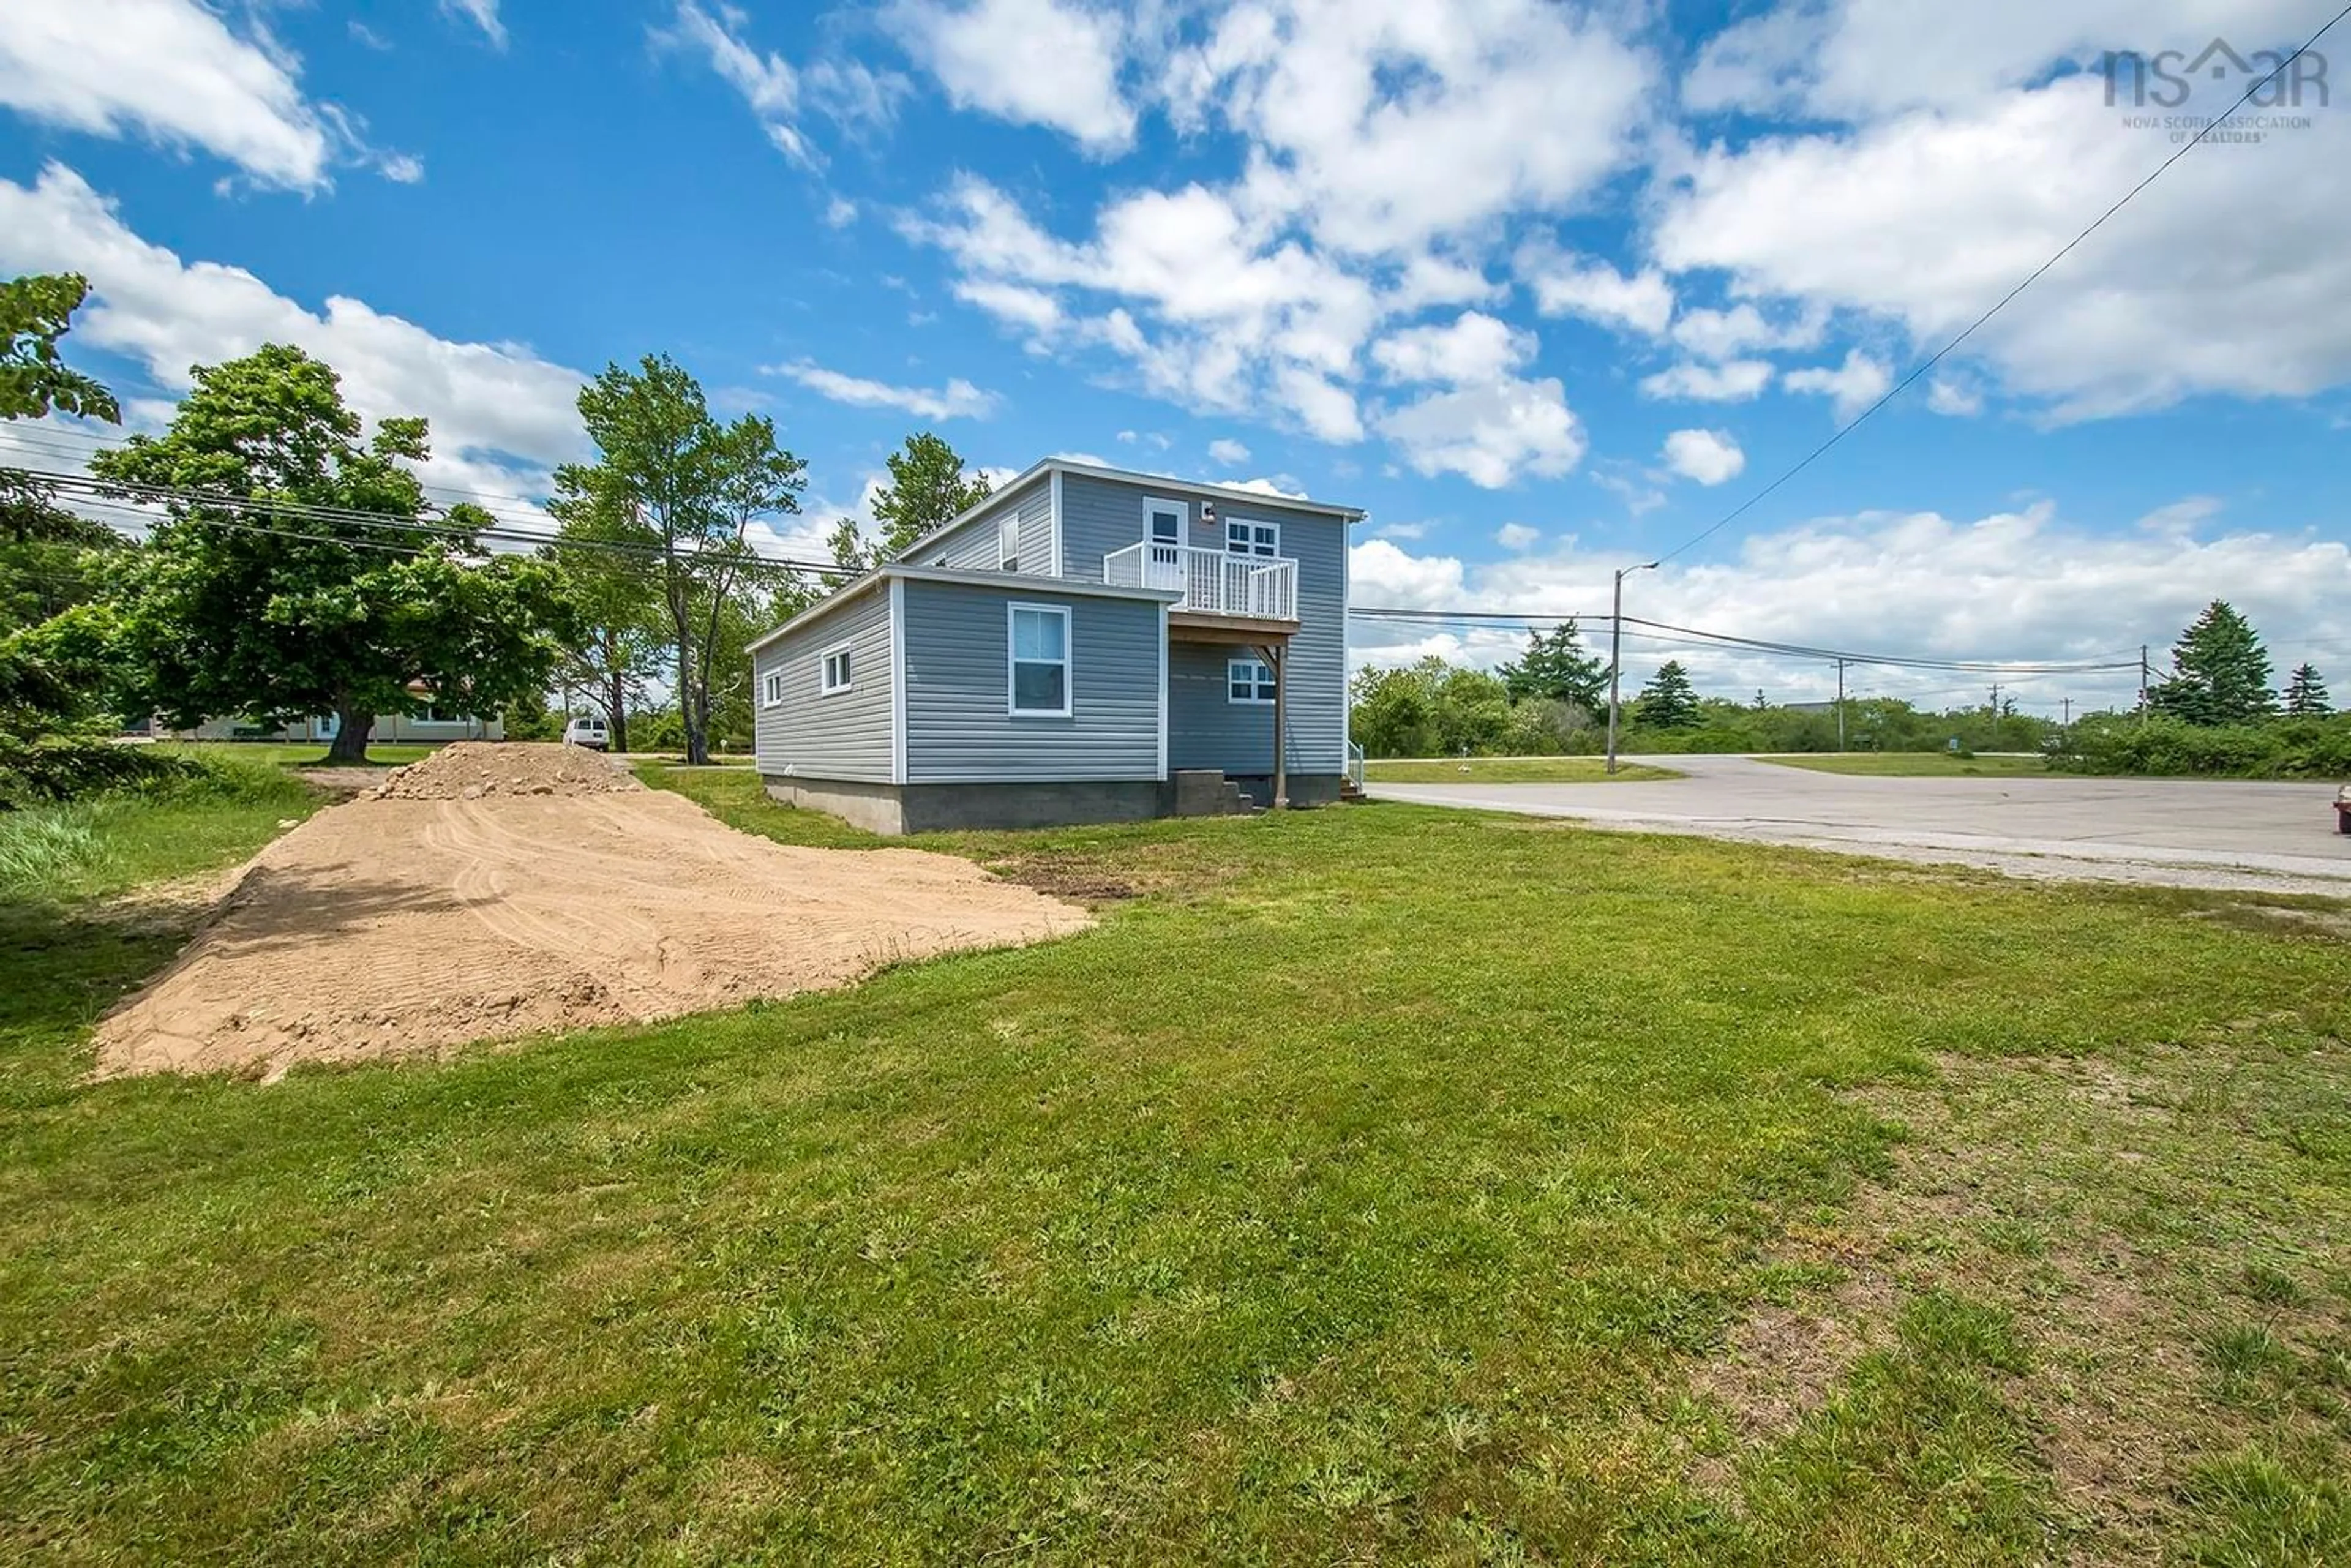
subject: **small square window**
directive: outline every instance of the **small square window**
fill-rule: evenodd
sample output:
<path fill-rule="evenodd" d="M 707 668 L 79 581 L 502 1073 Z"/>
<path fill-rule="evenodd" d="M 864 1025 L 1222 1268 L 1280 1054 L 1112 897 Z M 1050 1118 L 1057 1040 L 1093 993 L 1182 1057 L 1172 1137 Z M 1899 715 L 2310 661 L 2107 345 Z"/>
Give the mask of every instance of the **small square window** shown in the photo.
<path fill-rule="evenodd" d="M 1228 702 L 1235 704 L 1272 704 L 1276 695 L 1276 681 L 1271 666 L 1260 659 L 1234 659 L 1228 662 Z"/>
<path fill-rule="evenodd" d="M 772 670 L 764 674 L 762 687 L 762 706 L 768 707 L 780 706 L 784 699 L 785 684 L 783 673 L 779 670 Z"/>
<path fill-rule="evenodd" d="M 825 653 L 822 659 L 820 675 L 820 695 L 834 695 L 852 689 L 852 658 L 851 645 L 843 644 Z"/>

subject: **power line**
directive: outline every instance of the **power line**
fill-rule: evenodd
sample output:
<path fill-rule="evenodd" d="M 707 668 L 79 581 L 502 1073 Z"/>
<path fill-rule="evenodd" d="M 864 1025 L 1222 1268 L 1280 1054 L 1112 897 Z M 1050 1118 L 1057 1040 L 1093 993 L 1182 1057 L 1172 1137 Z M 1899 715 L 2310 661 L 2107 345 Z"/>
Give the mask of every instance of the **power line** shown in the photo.
<path fill-rule="evenodd" d="M 1656 559 L 1667 562 L 1725 528 L 1796 476 L 1899 395 L 1968 340 L 2182 158 L 2203 142 L 2212 131 L 2222 126 L 2262 88 L 2315 46 L 2332 28 L 2351 15 L 2351 5 L 2346 5 L 2268 74 L 2254 80 L 2227 112 L 2210 120 L 2177 151 L 2128 190 L 2108 208 L 1942 347 L 1847 423 L 1747 500 L 1674 549 Z"/>
<path fill-rule="evenodd" d="M 1956 673 L 2049 675 L 2088 674 L 2137 668 L 2137 660 L 2023 661 L 1937 659 L 1916 655 L 1883 654 L 1772 641 L 1625 616 L 1623 624 L 1670 634 L 1672 638 L 1693 639 L 1689 646 L 1739 648 L 1801 659 Z M 1578 616 L 1412 608 L 1363 607 L 1349 610 L 1350 616 L 1365 620 L 1418 623 L 1469 622 L 1524 624 L 1556 622 L 1607 622 L 1608 615 Z"/>

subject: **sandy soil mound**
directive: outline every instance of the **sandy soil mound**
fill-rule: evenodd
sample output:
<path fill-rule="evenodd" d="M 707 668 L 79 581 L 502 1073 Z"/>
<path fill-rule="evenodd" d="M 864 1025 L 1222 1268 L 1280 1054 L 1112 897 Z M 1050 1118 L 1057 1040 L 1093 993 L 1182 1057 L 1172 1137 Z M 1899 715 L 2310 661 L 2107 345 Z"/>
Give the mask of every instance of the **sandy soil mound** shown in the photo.
<path fill-rule="evenodd" d="M 179 960 L 98 1028 L 99 1075 L 224 1069 L 276 1077 L 300 1061 L 364 1060 L 585 1026 L 653 1019 L 858 980 L 887 962 L 946 951 L 1031 943 L 1088 926 L 1088 915 L 956 858 L 910 850 L 849 852 L 786 847 L 728 830 L 680 797 L 622 781 L 571 796 L 509 791 L 512 753 L 561 750 L 502 745 L 467 748 L 490 754 L 501 791 L 465 800 L 480 777 L 463 772 L 457 799 L 363 798 L 324 810 L 262 852 Z M 437 789 L 464 761 L 444 754 L 409 771 Z"/>
<path fill-rule="evenodd" d="M 378 797 L 390 800 L 474 800 L 496 795 L 574 797 L 640 790 L 643 787 L 632 776 L 600 755 L 580 747 L 551 743 L 459 742 L 446 746 L 426 758 L 386 773 L 377 789 Z"/>

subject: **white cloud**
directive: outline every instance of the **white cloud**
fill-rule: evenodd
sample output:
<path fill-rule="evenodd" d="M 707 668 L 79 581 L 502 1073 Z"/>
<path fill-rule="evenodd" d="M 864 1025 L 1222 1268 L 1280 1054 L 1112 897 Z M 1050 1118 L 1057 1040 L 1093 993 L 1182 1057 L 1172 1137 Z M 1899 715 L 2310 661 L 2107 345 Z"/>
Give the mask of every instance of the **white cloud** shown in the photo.
<path fill-rule="evenodd" d="M 131 359 L 162 388 L 184 392 L 190 365 L 236 358 L 269 342 L 296 343 L 335 367 L 350 404 L 367 417 L 420 414 L 429 419 L 435 454 L 426 474 L 434 485 L 507 493 L 542 485 L 549 465 L 584 455 L 585 442 L 574 405 L 583 377 L 517 344 L 452 341 L 351 298 L 329 297 L 321 312 L 308 309 L 241 268 L 182 257 L 130 232 L 112 205 L 72 171 L 52 162 L 30 188 L 0 179 L 0 273 L 80 269 L 92 281 L 93 299 L 76 319 L 75 341 Z"/>
<path fill-rule="evenodd" d="M 1498 488 L 1526 474 L 1552 478 L 1569 472 L 1583 456 L 1586 442 L 1557 378 L 1502 378 L 1431 393 L 1378 416 L 1377 428 L 1404 451 L 1408 465 L 1426 476 L 1455 472 L 1480 487 Z"/>
<path fill-rule="evenodd" d="M 336 162 L 381 158 L 366 146 L 358 120 L 332 104 L 309 101 L 298 83 L 298 63 L 252 20 L 241 35 L 220 16 L 193 0 L 13 0 L 0 6 L 0 100 L 31 119 L 78 131 L 110 137 L 135 135 L 172 149 L 202 148 L 264 186 L 309 192 L 326 188 Z M 416 167 L 412 160 L 393 160 L 395 169 Z"/>
<path fill-rule="evenodd" d="M 1134 139 L 1137 116 L 1118 85 L 1126 36 L 1116 16 L 1060 0 L 969 0 L 966 4 L 903 0 L 887 19 L 909 53 L 935 76 L 957 107 L 978 110 L 1014 122 L 1043 126 L 1064 132 L 1098 155 L 1123 152 Z"/>
<path fill-rule="evenodd" d="M 1309 493 L 1300 486 L 1295 479 L 1287 475 L 1272 477 L 1258 476 L 1241 480 L 1217 481 L 1220 487 L 1254 493 L 1272 497 L 1295 500 L 1311 498 Z"/>
<path fill-rule="evenodd" d="M 2295 30 L 2288 7 L 2263 0 L 2207 0 L 2156 10 L 2104 0 L 2077 6 L 2025 5 L 2021 0 L 1929 12 L 1884 0 L 1858 0 L 1823 14 L 1827 35 L 1801 62 L 1799 96 L 1813 117 L 1854 117 L 1850 126 L 1710 147 L 1690 155 L 1661 189 L 1652 246 L 1667 270 L 1721 269 L 1747 296 L 1864 314 L 1897 325 L 1918 349 L 1949 340 L 2176 150 L 2165 130 L 2127 125 L 2128 99 L 2109 107 L 2100 70 L 2050 71 L 2109 47 L 2200 48 L 2216 35 L 2272 42 Z M 2271 131 L 2258 145 L 2199 145 L 1970 340 L 1969 364 L 1996 375 L 2000 392 L 2043 401 L 2054 419 L 2101 417 L 2165 406 L 2195 393 L 2301 397 L 2351 379 L 2351 316 L 2329 306 L 2351 293 L 2351 208 L 2302 198 L 2351 162 L 2351 115 L 2305 105 L 2302 127 Z M 2200 82 L 2184 112 L 2220 113 L 2245 81 Z"/>
<path fill-rule="evenodd" d="M 1371 358 L 1392 377 L 1400 381 L 1463 382 L 1492 381 L 1533 357 L 1534 335 L 1481 312 L 1464 312 L 1448 325 L 1424 325 L 1397 331 L 1374 345 Z"/>
<path fill-rule="evenodd" d="M 1414 557 L 1384 537 L 1350 547 L 1348 582 L 1352 605 L 1414 609 L 1458 607 L 1464 603 L 1467 591 L 1463 563 L 1454 557 Z"/>
<path fill-rule="evenodd" d="M 1528 473 L 1552 477 L 1568 472 L 1583 455 L 1585 441 L 1557 378 L 1524 379 L 1514 372 L 1532 361 L 1538 346 L 1534 334 L 1474 310 L 1463 313 L 1448 324 L 1415 327 L 1395 332 L 1373 346 L 1372 358 L 1394 381 L 1443 383 L 1446 388 L 1379 413 L 1375 427 L 1402 449 L 1409 465 L 1423 475 L 1454 472 L 1484 487 L 1499 487 Z"/>
<path fill-rule="evenodd" d="M 1746 457 L 1737 441 L 1726 433 L 1704 429 L 1682 429 L 1668 434 L 1662 453 L 1668 469 L 1706 487 L 1719 485 L 1738 476 L 1745 468 Z"/>
<path fill-rule="evenodd" d="M 1524 523 L 1511 522 L 1501 526 L 1495 534 L 1496 540 L 1504 549 L 1516 553 L 1532 549 L 1542 538 L 1540 530 Z"/>
<path fill-rule="evenodd" d="M 1545 316 L 1578 316 L 1618 329 L 1627 329 L 1653 337 L 1666 331 L 1676 305 L 1673 288 L 1655 267 L 1629 277 L 1604 261 L 1571 254 L 1544 240 L 1520 246 L 1514 258 L 1514 270 L 1532 293 L 1538 310 Z"/>
<path fill-rule="evenodd" d="M 1816 367 L 1787 371 L 1781 375 L 1782 385 L 1791 392 L 1825 394 L 1833 398 L 1835 415 L 1840 422 L 1852 419 L 1882 398 L 1892 383 L 1890 372 L 1883 363 L 1857 349 L 1849 350 L 1842 363 L 1834 367 Z"/>
<path fill-rule="evenodd" d="M 958 417 L 985 418 L 994 410 L 998 399 L 961 378 L 954 378 L 940 389 L 898 386 L 841 373 L 804 360 L 762 368 L 763 373 L 781 375 L 834 402 L 859 407 L 896 409 L 924 420 L 943 420 Z"/>
<path fill-rule="evenodd" d="M 851 127 L 888 122 L 906 88 L 904 78 L 846 60 L 820 60 L 802 68 L 774 52 L 761 53 L 742 36 L 749 18 L 725 4 L 715 15 L 695 0 L 679 0 L 671 26 L 651 31 L 655 45 L 695 53 L 741 96 L 775 147 L 795 162 L 813 170 L 823 162 L 802 128 L 803 110 L 813 108 Z"/>
<path fill-rule="evenodd" d="M 1928 393 L 1928 407 L 1931 412 L 1950 417 L 1970 417 L 1981 412 L 1985 401 L 1981 392 L 1955 379 L 1938 376 L 1931 382 Z"/>
<path fill-rule="evenodd" d="M 1767 319 L 1753 304 L 1743 302 L 1726 309 L 1700 308 L 1687 310 L 1674 325 L 1671 335 L 1677 344 L 1701 359 L 1720 363 L 1755 351 L 1813 348 L 1821 340 L 1826 323 L 1824 311 L 1806 311 L 1791 319 L 1775 323 Z"/>
<path fill-rule="evenodd" d="M 1249 449 L 1238 441 L 1228 438 L 1218 438 L 1208 444 L 1207 452 L 1212 460 L 1219 465 L 1229 467 L 1246 464 L 1250 458 Z"/>
<path fill-rule="evenodd" d="M 1771 382 L 1773 368 L 1768 361 L 1740 360 L 1719 365 L 1680 363 L 1645 378 L 1638 384 L 1642 395 L 1655 399 L 1708 402 L 1738 402 L 1755 398 Z"/>
<path fill-rule="evenodd" d="M 857 204 L 847 197 L 834 196 L 829 200 L 823 214 L 823 221 L 830 228 L 840 229 L 847 227 L 856 220 L 858 214 Z"/>
<path fill-rule="evenodd" d="M 1420 0 L 1272 0 L 1227 10 L 1198 46 L 1177 51 L 1164 75 L 1170 115 L 1181 128 L 1216 119 L 1254 144 L 1244 184 L 1249 206 L 1296 215 L 1322 245 L 1352 255 L 1416 255 L 1441 236 L 1477 233 L 1506 212 L 1562 210 L 1625 162 L 1656 75 L 1652 61 L 1611 31 L 1611 17 L 1534 0 L 1488 0 L 1474 5 L 1434 7 Z"/>
<path fill-rule="evenodd" d="M 507 34 L 499 15 L 499 0 L 439 0 L 444 15 L 471 22 L 493 47 L 503 50 L 507 45 Z"/>
<path fill-rule="evenodd" d="M 2053 712 L 2069 695 L 2077 713 L 2094 703 L 2127 703 L 2136 686 L 2137 645 L 2166 643 L 2217 594 L 2242 609 L 2265 635 L 2279 668 L 2291 666 L 2339 632 L 2339 604 L 2351 601 L 2351 543 L 2311 535 L 2244 529 L 2204 538 L 2179 527 L 2102 534 L 2065 522 L 2053 504 L 1962 522 L 1930 512 L 1881 512 L 1811 521 L 1747 538 L 1732 559 L 1668 566 L 1628 582 L 1628 613 L 1764 640 L 1951 659 L 2131 664 L 2126 671 L 2002 681 L 2030 709 Z M 1568 546 L 1547 555 L 1520 555 L 1467 570 L 1452 557 L 1416 557 L 1377 538 L 1353 550 L 1353 603 L 1586 614 L 1605 609 L 1610 570 L 1629 558 Z M 1628 636 L 1627 664 L 1645 669 L 1671 655 L 1691 666 L 1702 692 L 1744 698 L 1762 685 L 1777 698 L 1817 698 L 1834 693 L 1831 665 L 1718 649 L 1664 648 Z M 1930 707 L 1981 697 L 1991 678 L 1862 666 L 1847 674 L 1855 693 L 1920 695 Z M 1426 641 L 1429 628 L 1354 622 L 1350 646 L 1360 661 L 1387 663 Z M 1475 643 L 1505 657 L 1524 636 Z"/>

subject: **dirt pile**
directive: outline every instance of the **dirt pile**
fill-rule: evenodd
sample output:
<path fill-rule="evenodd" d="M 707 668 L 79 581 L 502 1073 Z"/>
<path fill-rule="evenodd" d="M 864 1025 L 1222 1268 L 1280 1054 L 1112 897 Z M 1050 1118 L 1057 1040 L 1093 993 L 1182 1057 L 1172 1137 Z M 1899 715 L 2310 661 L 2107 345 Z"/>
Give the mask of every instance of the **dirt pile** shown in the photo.
<path fill-rule="evenodd" d="M 1091 925 L 1086 912 L 994 876 L 965 859 L 910 850 L 849 852 L 785 846 L 727 829 L 677 795 L 642 788 L 590 755 L 568 767 L 558 747 L 483 744 L 486 773 L 454 747 L 392 783 L 437 792 L 432 799 L 366 796 L 320 812 L 261 852 L 174 965 L 98 1027 L 99 1074 L 227 1070 L 274 1078 L 296 1064 L 435 1053 L 467 1042 L 660 1019 L 858 981 L 887 963 L 951 951 L 1034 943 Z M 517 753 L 557 755 L 546 765 L 587 791 L 567 796 Z"/>
<path fill-rule="evenodd" d="M 378 799 L 417 800 L 469 800 L 496 796 L 530 796 L 569 798 L 640 790 L 643 787 L 634 778 L 600 755 L 577 747 L 550 743 L 458 742 L 444 747 L 427 758 L 390 771 L 374 792 Z"/>

